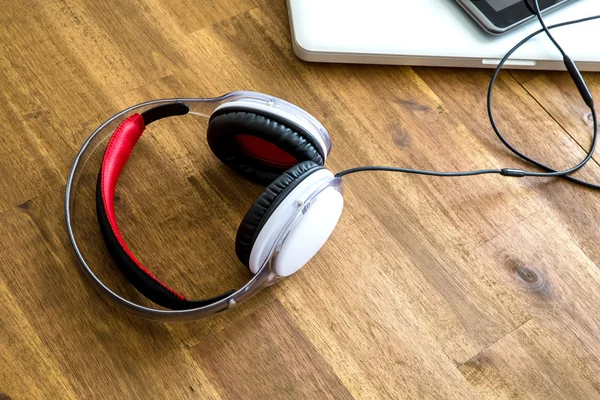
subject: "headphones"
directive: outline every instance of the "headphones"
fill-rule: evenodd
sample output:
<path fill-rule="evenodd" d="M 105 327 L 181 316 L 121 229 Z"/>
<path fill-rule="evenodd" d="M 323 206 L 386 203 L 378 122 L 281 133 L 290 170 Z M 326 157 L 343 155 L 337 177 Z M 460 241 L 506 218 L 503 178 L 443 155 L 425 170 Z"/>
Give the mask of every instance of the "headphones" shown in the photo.
<path fill-rule="evenodd" d="M 343 185 L 341 179 L 325 168 L 324 164 L 331 149 L 331 142 L 328 132 L 316 119 L 305 111 L 280 99 L 254 92 L 234 92 L 217 99 L 174 99 L 145 103 L 117 115 L 91 137 L 100 136 L 113 122 L 122 120 L 112 132 L 103 155 L 96 186 L 96 210 L 101 233 L 110 255 L 129 282 L 143 295 L 156 304 L 169 310 L 151 309 L 135 305 L 141 309 L 185 315 L 190 311 L 206 315 L 233 307 L 261 289 L 297 271 L 311 259 L 325 243 L 335 228 L 343 209 Z M 242 220 L 236 235 L 235 251 L 238 258 L 255 276 L 243 289 L 229 291 L 209 299 L 193 300 L 186 297 L 153 274 L 131 251 L 119 229 L 114 203 L 115 193 L 119 178 L 137 143 L 147 126 L 161 119 L 189 114 L 208 117 L 207 140 L 210 148 L 217 158 L 236 173 L 251 181 L 265 186 L 265 190 L 252 205 Z M 119 303 L 124 300 L 103 285 Z"/>
<path fill-rule="evenodd" d="M 488 174 L 497 174 L 509 177 L 559 177 L 588 188 L 600 189 L 600 185 L 570 176 L 591 160 L 598 141 L 598 122 L 593 98 L 577 67 L 551 35 L 550 29 L 600 18 L 593 16 L 546 27 L 537 0 L 533 0 L 533 10 L 543 28 L 528 36 L 512 48 L 501 61 L 493 74 L 488 91 L 487 106 L 491 127 L 505 146 L 521 159 L 543 171 L 528 171 L 510 168 L 454 172 L 443 172 L 381 166 L 361 166 L 333 174 L 323 166 L 331 150 L 331 142 L 328 132 L 313 116 L 298 107 L 275 97 L 253 92 L 233 92 L 217 98 L 164 99 L 142 103 L 120 112 L 101 125 L 86 141 L 77 156 L 67 182 L 65 207 L 67 227 L 70 240 L 84 273 L 101 292 L 117 304 L 143 317 L 166 321 L 195 319 L 212 315 L 235 306 L 266 287 L 296 272 L 312 258 L 326 242 L 340 218 L 344 204 L 342 176 L 363 171 L 387 171 L 443 177 L 461 177 Z M 210 299 L 190 300 L 159 279 L 135 257 L 119 230 L 114 204 L 116 186 L 124 167 L 147 126 L 161 119 L 180 115 L 193 115 L 208 118 L 207 140 L 210 148 L 218 159 L 241 176 L 266 188 L 244 216 L 236 235 L 235 248 L 237 257 L 255 276 L 239 290 L 232 290 Z M 506 140 L 497 127 L 492 110 L 493 88 L 501 69 L 510 56 L 522 45 L 540 33 L 545 33 L 563 56 L 564 63 L 583 100 L 591 111 L 593 126 L 592 144 L 584 159 L 572 168 L 558 171 L 520 152 Z M 146 307 L 127 300 L 107 287 L 89 266 L 78 244 L 79 235 L 73 225 L 73 208 L 80 176 L 96 148 L 109 137 L 96 183 L 96 210 L 102 236 L 112 258 L 128 280 L 141 294 L 164 309 Z"/>

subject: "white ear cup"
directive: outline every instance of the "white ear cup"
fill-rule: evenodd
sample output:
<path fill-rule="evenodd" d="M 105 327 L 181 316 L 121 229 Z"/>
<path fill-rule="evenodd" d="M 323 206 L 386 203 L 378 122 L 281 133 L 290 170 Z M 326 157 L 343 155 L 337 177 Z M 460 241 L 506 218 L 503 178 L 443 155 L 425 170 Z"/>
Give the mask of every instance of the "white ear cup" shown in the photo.
<path fill-rule="evenodd" d="M 343 206 L 343 198 L 340 192 L 332 188 L 328 188 L 318 195 L 314 202 L 287 236 L 276 258 L 274 267 L 276 275 L 283 276 L 288 276 L 294 273 L 307 263 L 318 252 L 328 239 L 338 222 L 342 212 Z"/>
<path fill-rule="evenodd" d="M 335 187 L 329 187 L 320 192 L 310 203 L 308 208 L 305 203 L 308 198 L 334 178 L 333 174 L 325 169 L 321 169 L 308 176 L 293 189 L 281 202 L 269 217 L 256 239 L 251 252 L 249 262 L 250 271 L 257 273 L 266 260 L 277 239 L 290 220 L 300 208 L 305 207 L 304 211 L 285 238 L 274 263 L 274 273 L 280 276 L 289 276 L 298 270 L 310 260 L 320 249 L 325 243 L 333 231 L 341 215 L 343 207 L 343 196 Z"/>

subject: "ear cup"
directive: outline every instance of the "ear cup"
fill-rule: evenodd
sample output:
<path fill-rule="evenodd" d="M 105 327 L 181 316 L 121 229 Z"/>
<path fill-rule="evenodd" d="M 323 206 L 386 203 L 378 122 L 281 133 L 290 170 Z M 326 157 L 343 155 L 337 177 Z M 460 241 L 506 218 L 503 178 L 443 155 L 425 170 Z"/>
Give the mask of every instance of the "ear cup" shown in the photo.
<path fill-rule="evenodd" d="M 239 174 L 251 181 L 265 185 L 275 180 L 286 170 L 297 163 L 305 161 L 311 161 L 318 165 L 323 165 L 326 156 L 313 136 L 302 127 L 280 116 L 270 115 L 265 115 L 234 108 L 230 108 L 216 111 L 211 117 L 207 132 L 207 139 L 210 147 L 215 155 L 225 164 Z"/>
<path fill-rule="evenodd" d="M 307 177 L 313 173 L 324 168 L 311 161 L 306 161 L 298 164 L 285 172 L 270 184 L 250 208 L 243 219 L 237 232 L 235 248 L 239 260 L 248 267 L 251 251 L 260 231 L 269 217 L 277 207 L 277 206 L 295 187 Z"/>

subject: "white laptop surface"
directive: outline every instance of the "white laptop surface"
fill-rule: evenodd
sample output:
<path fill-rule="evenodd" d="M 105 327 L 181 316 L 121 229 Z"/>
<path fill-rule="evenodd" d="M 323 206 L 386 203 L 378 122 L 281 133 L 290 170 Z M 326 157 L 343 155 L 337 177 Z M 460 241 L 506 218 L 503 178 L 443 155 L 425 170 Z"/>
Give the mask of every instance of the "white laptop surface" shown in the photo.
<path fill-rule="evenodd" d="M 508 50 L 528 34 L 541 28 L 536 20 L 501 36 L 490 35 L 481 29 L 473 19 L 453 0 L 288 0 L 294 50 L 298 57 L 307 61 L 323 62 L 473 67 L 494 67 Z M 556 39 L 582 71 L 600 71 L 600 19 L 571 26 L 561 27 L 553 30 Z M 515 53 L 506 67 L 536 69 L 564 69 L 561 56 L 545 35 L 540 34 Z M 578 0 L 544 16 L 547 25 L 569 20 L 600 14 L 600 0 Z"/>

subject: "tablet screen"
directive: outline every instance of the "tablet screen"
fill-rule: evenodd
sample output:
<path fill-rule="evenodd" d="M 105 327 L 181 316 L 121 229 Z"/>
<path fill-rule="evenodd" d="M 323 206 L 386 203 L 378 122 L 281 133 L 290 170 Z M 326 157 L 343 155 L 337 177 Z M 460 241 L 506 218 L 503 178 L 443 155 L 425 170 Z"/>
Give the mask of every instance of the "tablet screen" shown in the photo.
<path fill-rule="evenodd" d="M 498 12 L 513 5 L 517 3 L 522 0 L 487 0 L 488 2 L 496 12 Z"/>
<path fill-rule="evenodd" d="M 470 0 L 473 5 L 478 8 L 481 13 L 496 27 L 503 28 L 511 26 L 532 17 L 533 0 L 527 0 L 528 4 L 523 0 Z M 574 0 L 537 0 L 542 11 L 555 6 L 566 3 Z M 465 0 L 459 0 L 460 3 Z"/>

